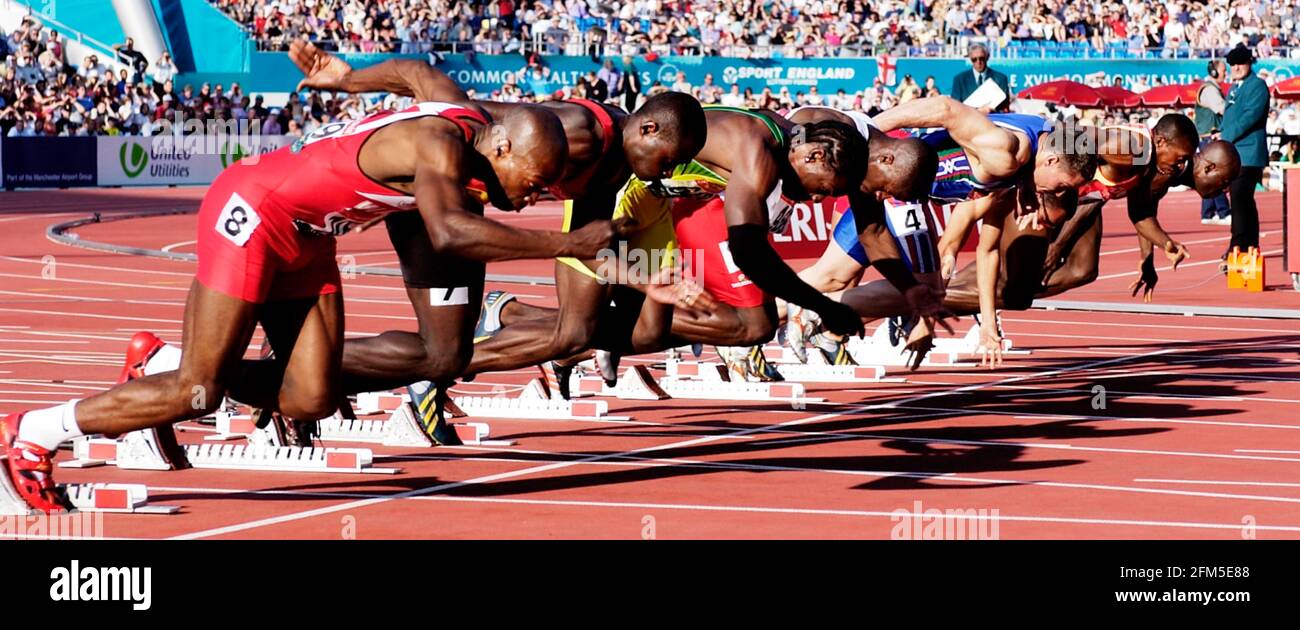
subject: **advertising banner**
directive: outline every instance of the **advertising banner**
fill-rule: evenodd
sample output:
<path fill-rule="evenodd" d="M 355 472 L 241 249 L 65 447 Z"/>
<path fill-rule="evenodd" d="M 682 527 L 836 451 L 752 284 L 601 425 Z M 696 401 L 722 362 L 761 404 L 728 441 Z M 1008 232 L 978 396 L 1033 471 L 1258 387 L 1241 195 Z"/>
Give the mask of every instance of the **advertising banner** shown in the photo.
<path fill-rule="evenodd" d="M 3 182 L 5 188 L 51 188 L 85 186 L 94 186 L 97 180 L 95 149 L 96 138 L 87 137 L 5 137 L 2 142 L 4 159 Z"/>
<path fill-rule="evenodd" d="M 244 157 L 264 154 L 288 144 L 292 139 L 285 136 L 233 135 L 213 135 L 181 136 L 166 135 L 149 137 L 129 136 L 101 137 L 97 139 L 96 158 L 99 186 L 167 185 L 208 184 L 226 167 Z"/>

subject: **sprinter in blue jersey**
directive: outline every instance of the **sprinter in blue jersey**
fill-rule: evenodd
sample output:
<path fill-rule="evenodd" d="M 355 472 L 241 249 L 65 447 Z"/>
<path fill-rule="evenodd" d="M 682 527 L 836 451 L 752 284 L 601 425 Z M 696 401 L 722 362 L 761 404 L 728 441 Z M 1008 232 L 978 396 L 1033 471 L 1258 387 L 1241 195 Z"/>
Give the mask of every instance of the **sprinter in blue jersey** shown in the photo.
<path fill-rule="evenodd" d="M 1018 114 L 987 115 L 945 96 L 915 100 L 882 113 L 873 121 L 881 131 L 908 130 L 935 148 L 940 158 L 930 203 L 904 204 L 886 200 L 886 215 L 892 224 L 902 222 L 901 232 L 914 239 L 920 234 L 933 238 L 928 221 L 949 219 L 936 227 L 942 234 L 936 256 L 907 257 L 913 251 L 930 252 L 934 249 L 899 247 L 914 271 L 932 271 L 937 261 L 945 278 L 955 269 L 956 254 L 977 222 L 983 221 L 976 261 L 984 272 L 979 276 L 991 297 L 995 295 L 1000 258 L 999 244 L 1008 217 L 1014 218 L 1014 231 L 1046 238 L 1048 230 L 1060 224 L 1073 211 L 1074 190 L 1093 178 L 1096 167 L 1095 152 L 1074 150 L 1076 143 L 1041 117 Z M 830 293 L 854 287 L 868 263 L 852 231 L 852 218 L 841 217 L 836 230 L 836 242 L 818 262 L 800 275 L 810 284 Z M 878 285 L 854 289 L 842 298 L 868 320 L 900 313 L 896 297 L 884 287 Z M 802 320 L 802 313 L 791 313 L 786 336 L 792 346 L 803 342 L 816 325 Z M 983 340 L 990 348 L 1002 346 L 993 318 L 992 299 L 987 310 L 981 307 Z M 912 330 L 909 347 L 930 334 L 926 326 Z"/>

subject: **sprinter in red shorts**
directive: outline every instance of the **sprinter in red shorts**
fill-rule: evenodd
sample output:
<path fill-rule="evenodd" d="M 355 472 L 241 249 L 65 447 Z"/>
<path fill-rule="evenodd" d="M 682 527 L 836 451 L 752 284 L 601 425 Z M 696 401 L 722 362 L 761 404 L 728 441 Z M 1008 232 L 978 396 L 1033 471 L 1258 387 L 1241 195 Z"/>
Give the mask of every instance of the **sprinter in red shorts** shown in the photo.
<path fill-rule="evenodd" d="M 568 234 L 513 228 L 481 217 L 483 201 L 505 209 L 522 209 L 561 177 L 568 156 L 563 127 L 557 117 L 541 108 L 518 108 L 494 125 L 482 110 L 464 104 L 422 103 L 404 110 L 326 125 L 291 146 L 235 164 L 220 175 L 206 194 L 198 215 L 199 267 L 185 307 L 181 364 L 176 371 L 137 378 L 98 395 L 46 409 L 0 417 L 0 437 L 14 489 L 35 509 L 48 512 L 67 507 L 52 478 L 52 455 L 61 443 L 83 434 L 119 434 L 207 415 L 228 395 L 240 402 L 301 419 L 319 419 L 335 411 L 342 350 L 344 318 L 341 285 L 335 258 L 335 238 L 355 226 L 401 210 L 419 209 L 437 254 L 477 261 L 568 256 L 588 258 L 610 245 L 614 231 L 610 221 L 597 221 Z M 479 297 L 462 295 L 454 288 L 438 298 L 457 308 L 433 332 L 456 337 L 463 328 L 472 334 Z M 246 361 L 242 359 L 257 324 L 261 322 L 276 356 L 276 361 Z"/>

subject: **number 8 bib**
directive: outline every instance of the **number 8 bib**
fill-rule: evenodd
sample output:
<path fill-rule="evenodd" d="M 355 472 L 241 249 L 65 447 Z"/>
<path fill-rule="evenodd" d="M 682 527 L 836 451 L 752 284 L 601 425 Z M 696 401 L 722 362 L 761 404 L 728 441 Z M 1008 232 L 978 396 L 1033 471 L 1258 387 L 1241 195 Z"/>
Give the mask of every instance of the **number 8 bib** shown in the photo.
<path fill-rule="evenodd" d="M 260 224 L 260 217 L 252 207 L 239 195 L 235 192 L 231 197 L 220 214 L 214 228 L 219 234 L 239 247 L 243 247 L 251 237 Z"/>

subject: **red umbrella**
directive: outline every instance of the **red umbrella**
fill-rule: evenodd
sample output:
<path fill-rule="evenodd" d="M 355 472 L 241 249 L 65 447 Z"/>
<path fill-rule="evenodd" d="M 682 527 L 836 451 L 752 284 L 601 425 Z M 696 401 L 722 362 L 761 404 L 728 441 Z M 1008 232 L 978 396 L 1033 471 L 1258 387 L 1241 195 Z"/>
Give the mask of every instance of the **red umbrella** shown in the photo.
<path fill-rule="evenodd" d="M 1066 80 L 1057 80 L 1033 86 L 1021 91 L 1018 95 L 1019 98 L 1049 101 L 1059 104 L 1092 107 L 1102 104 L 1103 100 L 1100 94 L 1093 88 L 1078 82 Z"/>
<path fill-rule="evenodd" d="M 1300 99 L 1300 77 L 1295 77 L 1278 83 L 1273 86 L 1273 92 L 1275 97 L 1283 99 Z"/>
<path fill-rule="evenodd" d="M 1141 104 L 1141 99 L 1140 95 L 1121 87 L 1115 86 L 1103 86 L 1094 88 L 1101 97 L 1104 105 L 1108 107 L 1125 108 L 1137 107 Z"/>
<path fill-rule="evenodd" d="M 1194 83 L 1190 84 L 1171 84 L 1154 87 L 1140 95 L 1142 105 L 1153 107 L 1195 106 L 1196 102 L 1196 96 L 1203 83 Z M 1228 83 L 1220 83 L 1221 91 L 1226 95 L 1229 85 Z"/>

